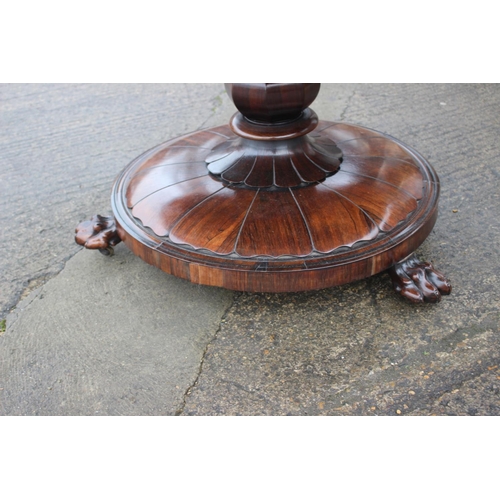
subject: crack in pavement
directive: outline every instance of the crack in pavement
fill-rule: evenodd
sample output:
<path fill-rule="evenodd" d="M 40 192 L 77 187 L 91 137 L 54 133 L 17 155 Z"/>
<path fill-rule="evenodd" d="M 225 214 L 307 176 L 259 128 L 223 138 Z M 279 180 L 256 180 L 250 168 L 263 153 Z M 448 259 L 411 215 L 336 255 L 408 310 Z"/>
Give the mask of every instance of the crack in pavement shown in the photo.
<path fill-rule="evenodd" d="M 352 94 L 349 96 L 347 101 L 346 105 L 342 111 L 340 115 L 340 121 L 342 121 L 342 123 L 345 119 L 345 116 L 347 112 L 351 105 L 353 99 L 357 92 L 356 90 L 353 90 Z"/>
<path fill-rule="evenodd" d="M 202 354 L 198 371 L 194 381 L 186 390 L 183 396 L 182 402 L 179 408 L 175 411 L 175 416 L 182 416 L 185 409 L 187 403 L 187 399 L 197 385 L 203 371 L 203 367 L 207 353 L 209 349 L 214 343 L 217 339 L 219 334 L 221 331 L 224 321 L 232 308 L 236 306 L 238 302 L 238 299 L 241 295 L 241 293 L 235 292 L 233 296 L 233 301 L 226 309 L 222 315 L 220 321 L 216 330 L 212 338 L 208 341 Z"/>

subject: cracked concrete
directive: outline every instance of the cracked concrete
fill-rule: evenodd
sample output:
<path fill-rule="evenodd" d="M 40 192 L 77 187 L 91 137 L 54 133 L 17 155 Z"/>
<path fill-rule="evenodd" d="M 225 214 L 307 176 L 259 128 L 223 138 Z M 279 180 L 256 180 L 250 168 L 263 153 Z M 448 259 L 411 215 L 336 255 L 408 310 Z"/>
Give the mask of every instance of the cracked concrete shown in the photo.
<path fill-rule="evenodd" d="M 74 224 L 95 213 L 109 213 L 110 190 L 115 177 L 131 160 L 146 150 L 177 135 L 190 132 L 200 127 L 201 117 L 205 117 L 206 127 L 228 121 L 234 109 L 228 99 L 221 99 L 221 84 L 182 85 L 132 84 L 0 84 L 0 179 L 3 195 L 0 200 L 0 266 L 2 277 L 0 292 L 0 320 L 19 301 L 23 293 L 34 281 L 55 276 L 78 250 L 73 241 Z"/>
<path fill-rule="evenodd" d="M 175 415 L 178 416 L 183 415 L 187 402 L 187 400 L 193 390 L 197 385 L 200 377 L 202 373 L 203 369 L 204 362 L 208 351 L 212 344 L 216 341 L 219 334 L 221 330 L 221 326 L 225 319 L 230 309 L 234 306 L 235 302 L 235 295 L 233 292 L 233 300 L 226 309 L 221 318 L 219 325 L 212 338 L 206 345 L 201 357 L 196 377 L 191 385 L 189 385 L 184 394 L 182 402 L 179 408 L 176 410 Z"/>
<path fill-rule="evenodd" d="M 1 340 L 0 357 L 0 413 L 4 415 L 173 415 L 181 411 L 186 388 L 192 386 L 197 379 L 205 350 L 217 330 L 221 318 L 232 302 L 232 294 L 226 291 L 199 287 L 167 275 L 136 258 L 122 245 L 117 248 L 114 258 L 104 258 L 98 253 L 81 251 L 70 260 L 61 273 L 26 299 L 26 304 L 21 303 L 16 317 L 7 317 L 8 330 Z"/>
<path fill-rule="evenodd" d="M 354 98 L 356 94 L 356 90 L 353 90 L 352 94 L 350 95 L 346 104 L 340 115 L 338 120 L 341 121 L 345 121 L 346 117 L 346 116 L 351 105 L 351 103 Z"/>
<path fill-rule="evenodd" d="M 333 289 L 297 294 L 247 294 L 196 286 L 162 273 L 144 264 L 120 244 L 113 259 L 78 249 L 73 242 L 73 229 L 79 221 L 97 212 L 109 213 L 109 194 L 114 176 L 137 154 L 176 135 L 227 122 L 235 110 L 226 96 L 214 107 L 214 99 L 221 95 L 221 85 L 116 85 L 2 86 L 1 178 L 5 190 L 0 214 L 3 245 L 0 252 L 3 279 L 0 306 L 5 313 L 29 285 L 45 275 L 57 275 L 33 291 L 8 315 L 6 332 L 0 337 L 0 414 L 7 415 L 500 415 L 499 274 L 499 183 L 500 87 L 495 85 L 326 84 L 312 107 L 322 119 L 343 119 L 388 133 L 414 147 L 430 160 L 441 178 L 440 214 L 435 229 L 418 252 L 449 277 L 455 290 L 438 305 L 415 306 L 402 301 L 392 291 L 386 274 Z"/>

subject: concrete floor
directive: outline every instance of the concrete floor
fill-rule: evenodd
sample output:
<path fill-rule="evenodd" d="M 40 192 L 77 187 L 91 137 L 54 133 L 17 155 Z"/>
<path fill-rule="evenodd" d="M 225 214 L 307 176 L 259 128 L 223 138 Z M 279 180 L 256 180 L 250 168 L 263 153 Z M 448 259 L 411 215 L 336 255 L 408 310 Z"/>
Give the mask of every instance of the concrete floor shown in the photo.
<path fill-rule="evenodd" d="M 95 213 L 110 213 L 109 198 L 114 177 L 137 155 L 163 141 L 194 130 L 226 123 L 235 110 L 220 85 L 26 85 L 1 84 L 0 179 L 4 191 L 0 201 L 1 318 L 7 318 L 6 330 L 0 335 L 0 415 L 500 415 L 499 279 L 500 137 L 500 85 L 491 84 L 325 84 L 312 107 L 322 119 L 355 123 L 385 132 L 412 146 L 431 162 L 441 178 L 440 215 L 434 230 L 418 253 L 435 264 L 452 281 L 453 293 L 435 305 L 412 306 L 395 295 L 386 274 L 344 286 L 316 292 L 285 294 L 248 294 L 197 286 L 164 274 L 133 256 L 122 244 L 110 260 L 96 252 L 80 251 L 73 241 L 75 225 Z"/>

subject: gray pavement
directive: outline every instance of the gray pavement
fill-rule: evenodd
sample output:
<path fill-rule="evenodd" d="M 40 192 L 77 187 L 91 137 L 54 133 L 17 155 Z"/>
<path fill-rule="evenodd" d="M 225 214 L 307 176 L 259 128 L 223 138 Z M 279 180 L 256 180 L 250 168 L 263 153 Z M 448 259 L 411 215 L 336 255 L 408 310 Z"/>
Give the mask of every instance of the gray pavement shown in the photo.
<path fill-rule="evenodd" d="M 7 319 L 6 331 L 0 334 L 0 415 L 500 415 L 499 273 L 500 145 L 500 85 L 325 84 L 312 107 L 322 119 L 356 123 L 388 133 L 416 148 L 433 164 L 441 179 L 440 217 L 418 255 L 433 262 L 453 282 L 453 293 L 436 305 L 414 306 L 395 296 L 385 274 L 341 287 L 315 292 L 287 294 L 248 294 L 197 286 L 167 275 L 143 263 L 120 244 L 113 259 L 90 251 L 80 251 L 73 241 L 74 226 L 93 213 L 110 213 L 109 196 L 114 177 L 137 155 L 162 141 L 198 129 L 225 123 L 235 110 L 219 84 L 183 85 L 0 85 L 0 179 L 3 195 L 0 200 L 0 267 L 2 274 L 0 316 Z"/>

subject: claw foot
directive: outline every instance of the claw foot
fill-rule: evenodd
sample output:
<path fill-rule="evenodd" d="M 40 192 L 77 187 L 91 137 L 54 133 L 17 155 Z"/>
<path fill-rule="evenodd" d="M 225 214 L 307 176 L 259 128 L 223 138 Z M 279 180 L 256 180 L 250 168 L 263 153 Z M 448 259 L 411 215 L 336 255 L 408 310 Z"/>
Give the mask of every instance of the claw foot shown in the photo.
<path fill-rule="evenodd" d="M 91 220 L 85 221 L 79 224 L 75 231 L 76 234 L 75 239 L 76 243 L 83 246 L 88 249 L 97 249 L 103 254 L 109 256 L 113 255 L 114 251 L 112 247 L 116 246 L 121 240 L 117 233 L 115 221 L 114 217 L 110 217 L 94 215 Z"/>
<path fill-rule="evenodd" d="M 395 265 L 388 271 L 393 283 L 394 289 L 405 298 L 415 303 L 429 302 L 434 303 L 441 301 L 441 295 L 447 295 L 451 293 L 451 284 L 443 274 L 433 268 L 431 264 L 427 262 L 421 262 L 413 253 L 411 256 Z"/>

